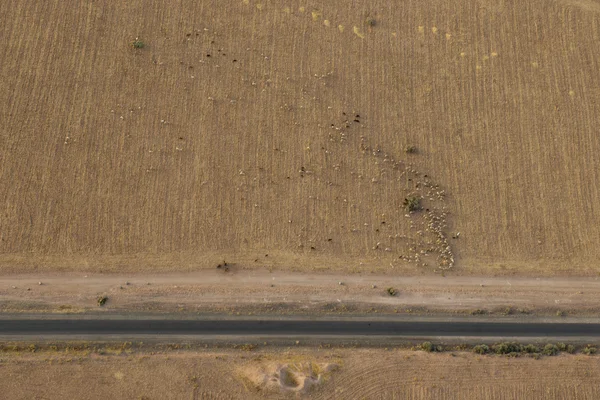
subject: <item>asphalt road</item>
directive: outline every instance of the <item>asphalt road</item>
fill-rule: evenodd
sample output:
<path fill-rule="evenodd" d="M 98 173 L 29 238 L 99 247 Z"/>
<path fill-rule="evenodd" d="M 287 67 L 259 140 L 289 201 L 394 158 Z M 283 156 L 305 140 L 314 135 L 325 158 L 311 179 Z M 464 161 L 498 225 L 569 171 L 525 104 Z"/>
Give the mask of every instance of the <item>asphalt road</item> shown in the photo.
<path fill-rule="evenodd" d="M 600 337 L 600 323 L 541 323 L 515 322 L 423 321 L 361 321 L 259 320 L 155 320 L 75 319 L 0 319 L 0 335 L 26 336 L 95 335 L 126 335 L 133 336 L 164 335 L 219 335 L 240 336 L 251 335 L 274 336 L 320 336 L 329 335 L 347 337 L 357 336 L 442 337 L 570 337 Z"/>

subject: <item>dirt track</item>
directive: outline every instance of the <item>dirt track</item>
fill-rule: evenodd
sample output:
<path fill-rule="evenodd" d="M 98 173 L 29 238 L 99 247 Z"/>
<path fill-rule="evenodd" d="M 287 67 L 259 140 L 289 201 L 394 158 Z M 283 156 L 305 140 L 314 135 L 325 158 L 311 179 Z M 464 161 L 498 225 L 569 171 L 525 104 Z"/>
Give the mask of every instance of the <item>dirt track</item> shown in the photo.
<path fill-rule="evenodd" d="M 445 311 L 470 313 L 479 310 L 500 313 L 536 312 L 541 313 L 590 314 L 600 310 L 600 280 L 585 278 L 548 278 L 544 279 L 464 277 L 394 277 L 375 275 L 349 275 L 283 273 L 239 270 L 230 272 L 210 271 L 182 274 L 89 275 L 78 274 L 27 275 L 0 277 L 0 293 L 5 311 L 29 310 L 36 311 L 80 312 L 86 310 L 99 310 L 96 301 L 99 295 L 109 296 L 108 310 L 206 312 L 210 311 L 273 312 L 304 312 L 321 311 L 338 312 L 373 311 L 402 312 Z M 385 293 L 388 287 L 396 288 L 400 293 L 393 297 Z"/>

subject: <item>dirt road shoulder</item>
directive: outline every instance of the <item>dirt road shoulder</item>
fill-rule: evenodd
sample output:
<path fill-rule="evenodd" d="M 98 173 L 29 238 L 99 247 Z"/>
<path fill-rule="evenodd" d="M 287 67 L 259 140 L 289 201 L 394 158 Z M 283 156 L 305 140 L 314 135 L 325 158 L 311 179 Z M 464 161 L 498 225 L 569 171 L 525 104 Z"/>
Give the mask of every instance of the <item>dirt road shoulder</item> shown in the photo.
<path fill-rule="evenodd" d="M 600 280 L 594 278 L 509 278 L 420 276 L 406 277 L 391 277 L 380 275 L 349 275 L 270 272 L 266 270 L 204 270 L 192 273 L 114 275 L 102 274 L 63 274 L 17 275 L 0 277 L 0 296 L 3 300 L 0 306 L 3 312 L 83 312 L 91 310 L 179 312 L 283 313 L 324 312 L 379 312 L 412 313 L 443 312 L 474 314 L 497 314 L 538 313 L 555 315 L 591 315 L 600 310 Z M 107 297 L 105 306 L 98 305 L 98 297 Z"/>

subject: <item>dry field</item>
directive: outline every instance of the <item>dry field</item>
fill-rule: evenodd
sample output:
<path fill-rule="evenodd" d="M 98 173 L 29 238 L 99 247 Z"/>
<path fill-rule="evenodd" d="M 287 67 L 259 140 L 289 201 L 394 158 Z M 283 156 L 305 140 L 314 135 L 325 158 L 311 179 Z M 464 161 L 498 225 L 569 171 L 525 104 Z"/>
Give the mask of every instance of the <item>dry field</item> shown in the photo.
<path fill-rule="evenodd" d="M 468 353 L 434 355 L 418 352 L 395 350 L 340 350 L 296 350 L 271 353 L 231 351 L 191 353 L 163 353 L 150 356 L 145 354 L 95 355 L 42 353 L 0 356 L 0 392 L 12 400 L 29 399 L 180 399 L 277 399 L 281 398 L 342 399 L 462 400 L 477 399 L 566 399 L 595 400 L 600 397 L 600 365 L 596 358 L 588 356 L 559 356 L 539 359 L 525 358 L 514 359 L 492 356 L 478 356 Z"/>
<path fill-rule="evenodd" d="M 600 134 L 600 3 L 595 0 L 501 0 L 313 1 L 223 0 L 131 1 L 20 0 L 0 3 L 0 272 L 47 270 L 186 270 L 213 266 L 224 259 L 248 266 L 417 273 L 452 267 L 460 273 L 597 274 L 600 251 Z M 407 216 L 402 201 L 409 196 L 423 196 L 423 212 Z M 136 37 L 144 43 L 143 49 L 131 46 Z"/>

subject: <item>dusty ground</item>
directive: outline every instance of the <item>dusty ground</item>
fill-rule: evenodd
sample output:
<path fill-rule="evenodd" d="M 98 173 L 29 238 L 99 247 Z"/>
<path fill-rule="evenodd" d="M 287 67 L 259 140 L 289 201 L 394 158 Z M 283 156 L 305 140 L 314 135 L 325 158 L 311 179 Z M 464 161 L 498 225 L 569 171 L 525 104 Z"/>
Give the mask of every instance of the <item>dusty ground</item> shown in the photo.
<path fill-rule="evenodd" d="M 480 356 L 462 352 L 435 354 L 403 350 L 367 350 L 363 349 L 309 350 L 295 349 L 273 353 L 229 351 L 218 351 L 147 354 L 100 355 L 42 353 L 0 354 L 0 393 L 13 400 L 48 399 L 193 399 L 251 399 L 274 398 L 351 399 L 518 399 L 569 399 L 594 400 L 600 397 L 600 364 L 595 357 L 564 355 L 539 359 Z M 313 386 L 306 385 L 304 379 L 313 374 Z M 273 385 L 262 384 L 266 377 Z"/>
<path fill-rule="evenodd" d="M 420 277 L 396 277 L 371 274 L 363 275 L 319 274 L 239 270 L 232 267 L 230 271 L 216 270 L 176 274 L 133 274 L 125 276 L 94 274 L 41 274 L 0 277 L 0 310 L 5 312 L 36 311 L 67 313 L 90 311 L 176 311 L 184 313 L 211 312 L 272 313 L 357 312 L 372 312 L 413 313 L 443 311 L 466 313 L 488 312 L 500 314 L 513 313 L 532 313 L 556 315 L 559 311 L 567 315 L 596 315 L 600 310 L 600 280 L 596 278 L 505 278 L 424 276 Z M 105 294 L 109 299 L 105 307 L 99 309 L 96 298 Z M 393 297 L 385 292 L 390 287 L 397 289 L 399 293 Z"/>
<path fill-rule="evenodd" d="M 598 3 L 593 1 L 518 0 L 412 0 L 393 5 L 388 0 L 287 1 L 230 0 L 161 2 L 136 0 L 106 4 L 70 0 L 23 0 L 0 3 L 0 75 L 4 77 L 0 92 L 0 272 L 44 270 L 114 271 L 187 270 L 212 267 L 223 259 L 286 270 L 319 268 L 416 274 L 456 263 L 460 273 L 597 274 L 600 234 L 600 137 L 596 131 L 600 116 L 600 40 Z M 406 217 L 401 203 L 410 195 L 422 196 L 425 212 Z M 146 44 L 141 50 L 131 47 L 137 36 Z M 413 155 L 404 150 L 411 144 L 417 148 Z"/>
<path fill-rule="evenodd" d="M 97 295 L 108 294 L 107 310 L 236 310 L 231 301 L 284 309 L 352 310 L 353 301 L 389 309 L 442 308 L 465 311 L 501 307 L 592 312 L 598 309 L 600 238 L 600 137 L 597 133 L 600 115 L 600 6 L 593 0 L 410 0 L 395 4 L 387 0 L 273 1 L 246 0 L 87 2 L 68 0 L 0 2 L 0 262 L 2 310 L 78 312 L 94 308 Z M 297 351 L 289 354 L 221 353 L 102 356 L 41 354 L 0 356 L 0 393 L 11 399 L 132 399 L 227 399 L 276 397 L 253 389 L 251 383 L 277 368 L 273 363 L 315 363 L 320 370 L 329 362 L 341 365 L 310 396 L 316 398 L 478 399 L 482 398 L 599 399 L 599 365 L 594 358 L 565 356 L 538 360 L 439 355 L 378 350 Z M 224 260 L 241 267 L 303 272 L 307 274 L 218 275 L 210 272 Z M 450 282 L 440 277 L 417 277 L 441 266 L 472 277 Z M 407 214 L 402 203 L 409 196 L 422 196 L 423 212 Z M 587 275 L 589 280 L 534 280 L 541 275 Z M 389 299 L 382 290 L 397 285 L 401 295 Z M 103 272 L 135 273 L 128 278 L 99 275 Z M 138 36 L 146 44 L 142 50 L 130 46 Z M 345 276 L 365 271 L 378 273 L 373 276 Z M 169 270 L 173 275 L 139 275 Z M 209 271 L 188 276 L 180 272 L 201 270 Z M 390 278 L 402 274 L 417 276 L 406 279 Z M 534 279 L 514 279 L 514 272 Z M 317 275 L 319 269 L 340 275 Z M 508 278 L 477 278 L 494 274 Z"/>

